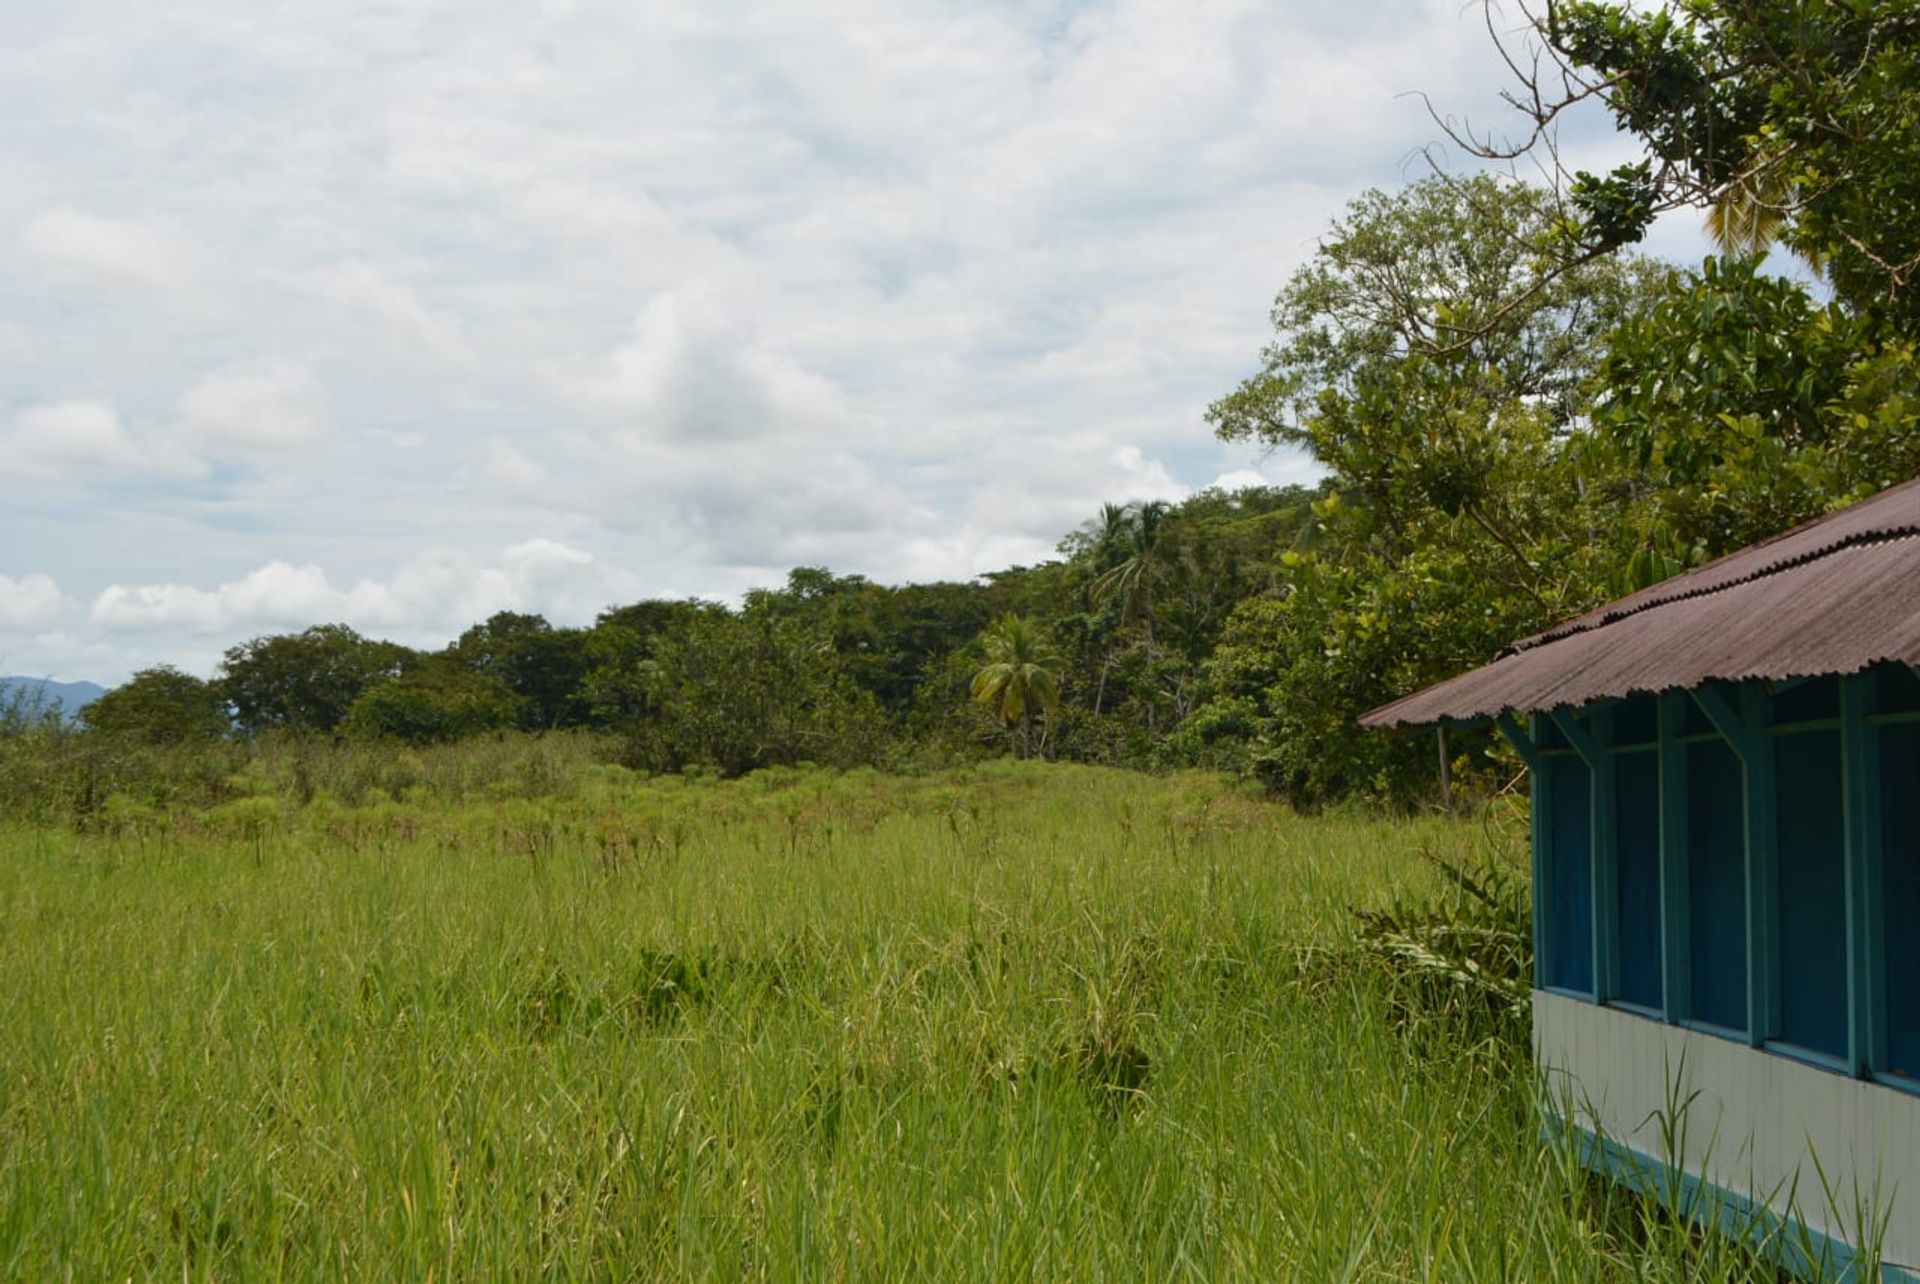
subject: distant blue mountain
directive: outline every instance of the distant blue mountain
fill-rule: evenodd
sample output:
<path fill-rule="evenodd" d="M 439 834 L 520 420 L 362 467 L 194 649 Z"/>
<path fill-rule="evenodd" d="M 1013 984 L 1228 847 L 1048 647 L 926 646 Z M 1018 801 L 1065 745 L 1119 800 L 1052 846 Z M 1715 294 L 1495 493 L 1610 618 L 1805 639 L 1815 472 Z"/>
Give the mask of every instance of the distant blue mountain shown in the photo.
<path fill-rule="evenodd" d="M 63 712 L 72 715 L 104 693 L 106 689 L 97 684 L 85 681 L 64 683 L 20 676 L 0 676 L 0 704 L 13 698 L 16 692 L 23 689 L 30 694 L 37 690 L 46 702 L 59 701 Z"/>

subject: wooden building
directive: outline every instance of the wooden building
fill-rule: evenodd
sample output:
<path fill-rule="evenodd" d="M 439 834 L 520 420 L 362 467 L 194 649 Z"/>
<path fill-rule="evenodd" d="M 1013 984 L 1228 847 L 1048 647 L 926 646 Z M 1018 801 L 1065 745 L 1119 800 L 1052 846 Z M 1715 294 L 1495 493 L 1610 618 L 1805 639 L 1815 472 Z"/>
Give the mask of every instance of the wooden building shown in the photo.
<path fill-rule="evenodd" d="M 1513 645 L 1488 665 L 1366 715 L 1375 727 L 1496 719 L 1531 767 L 1535 916 L 1534 1044 L 1553 1127 L 1571 1129 L 1588 1162 L 1699 1217 L 1764 1242 L 1791 1270 L 1829 1275 L 1878 1253 L 1885 1280 L 1920 1281 L 1920 648 L 1920 481 L 1914 481 Z"/>

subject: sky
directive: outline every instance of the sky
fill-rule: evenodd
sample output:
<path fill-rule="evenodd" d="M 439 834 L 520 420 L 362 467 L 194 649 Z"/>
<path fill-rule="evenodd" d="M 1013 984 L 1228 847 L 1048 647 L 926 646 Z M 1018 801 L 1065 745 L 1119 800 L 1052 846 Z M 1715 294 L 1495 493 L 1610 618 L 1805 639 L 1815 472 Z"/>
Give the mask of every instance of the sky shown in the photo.
<path fill-rule="evenodd" d="M 731 597 L 807 564 L 892 582 L 960 577 L 1043 559 L 1104 501 L 1182 497 L 1206 486 L 1311 480 L 1311 460 L 1213 440 L 1204 408 L 1256 369 L 1273 296 L 1351 197 L 1424 177 L 1440 133 L 1419 93 L 1453 116 L 1500 126 L 1502 73 L 1478 6 L 1457 0 L 1103 0 L 514 1 L 178 0 L 143 6 L 70 0 L 0 6 L 0 673 L 112 682 L 159 662 L 209 675 L 228 645 L 324 621 L 431 647 L 501 608 L 585 624 L 605 605 L 655 596 Z M 1696 228 L 1664 229 L 1654 249 L 1697 258 Z M 1573 144 L 1604 160 L 1619 146 L 1598 129 Z"/>

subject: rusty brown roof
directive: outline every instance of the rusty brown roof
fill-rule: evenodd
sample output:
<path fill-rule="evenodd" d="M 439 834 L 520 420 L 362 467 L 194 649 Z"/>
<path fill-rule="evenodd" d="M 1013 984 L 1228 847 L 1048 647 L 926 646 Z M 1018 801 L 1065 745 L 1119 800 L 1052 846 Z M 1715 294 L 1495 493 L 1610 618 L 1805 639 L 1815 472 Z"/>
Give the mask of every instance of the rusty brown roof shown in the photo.
<path fill-rule="evenodd" d="M 1366 726 L 1387 727 L 1581 705 L 1597 699 L 1696 686 L 1713 679 L 1782 678 L 1852 672 L 1886 660 L 1920 665 L 1920 478 L 1597 609 L 1508 647 L 1491 663 L 1372 711 L 1360 719 Z"/>

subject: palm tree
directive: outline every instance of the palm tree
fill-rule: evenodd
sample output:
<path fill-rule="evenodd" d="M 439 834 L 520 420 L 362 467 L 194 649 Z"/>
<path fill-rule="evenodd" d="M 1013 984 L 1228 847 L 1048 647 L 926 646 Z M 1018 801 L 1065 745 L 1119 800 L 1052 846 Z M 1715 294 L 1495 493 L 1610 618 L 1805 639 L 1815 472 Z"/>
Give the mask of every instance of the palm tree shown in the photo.
<path fill-rule="evenodd" d="M 1089 533 L 1089 542 L 1097 563 L 1104 569 L 1109 567 L 1122 556 L 1122 547 L 1130 541 L 1133 517 L 1131 506 L 1104 501 L 1099 515 L 1085 526 Z"/>
<path fill-rule="evenodd" d="M 1020 757 L 1029 757 L 1034 750 L 1033 721 L 1037 709 L 1051 720 L 1057 712 L 1059 701 L 1057 671 L 1060 661 L 1037 626 L 1022 616 L 1003 616 L 981 635 L 988 663 L 975 674 L 971 688 L 973 699 L 997 712 L 1004 724 L 1017 731 L 1016 746 Z"/>
<path fill-rule="evenodd" d="M 1155 659 L 1153 587 L 1164 571 L 1161 544 L 1165 521 L 1172 507 L 1164 501 L 1136 501 L 1120 509 L 1105 504 L 1098 526 L 1098 548 L 1104 552 L 1110 564 L 1091 584 L 1091 596 L 1097 603 L 1119 595 L 1122 622 L 1140 621 L 1142 628 L 1142 639 L 1149 668 Z M 1115 657 L 1109 653 L 1102 662 L 1101 677 L 1095 701 L 1095 714 L 1103 707 L 1106 679 Z M 1150 710 L 1149 725 L 1154 721 Z"/>
<path fill-rule="evenodd" d="M 1117 545 L 1126 556 L 1095 579 L 1091 589 L 1097 601 L 1119 594 L 1124 618 L 1140 618 L 1150 656 L 1153 648 L 1152 591 L 1163 565 L 1159 547 L 1164 522 L 1172 507 L 1164 501 L 1144 501 L 1125 506 L 1123 522 L 1116 521 L 1111 505 L 1106 506 L 1101 523 L 1101 543 Z"/>
<path fill-rule="evenodd" d="M 1763 157 L 1724 185 L 1715 195 L 1707 213 L 1707 230 L 1723 254 L 1761 254 L 1776 240 L 1786 223 L 1795 194 L 1783 157 Z"/>

